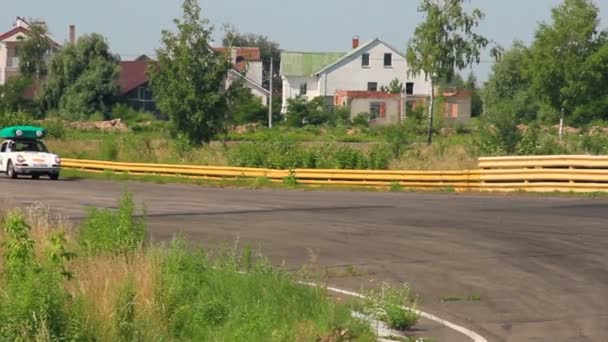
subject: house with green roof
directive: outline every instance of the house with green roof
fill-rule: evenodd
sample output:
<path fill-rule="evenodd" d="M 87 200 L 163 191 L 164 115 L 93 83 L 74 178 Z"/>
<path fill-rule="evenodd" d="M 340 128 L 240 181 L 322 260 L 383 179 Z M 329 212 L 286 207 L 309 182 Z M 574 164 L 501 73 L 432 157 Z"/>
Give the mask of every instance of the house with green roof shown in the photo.
<path fill-rule="evenodd" d="M 283 113 L 287 112 L 288 100 L 301 96 L 310 100 L 317 97 L 324 97 L 329 105 L 333 104 L 336 93 L 346 91 L 377 91 L 383 86 L 388 86 L 392 80 L 398 79 L 403 83 L 410 94 L 418 97 L 430 95 L 430 83 L 425 80 L 424 76 L 414 77 L 408 76 L 408 68 L 404 53 L 378 38 L 361 45 L 359 44 L 359 40 L 356 36 L 352 42 L 352 50 L 345 52 L 307 52 L 285 51 L 281 52 L 281 61 L 280 72 L 283 82 L 282 96 L 283 100 L 282 107 Z"/>

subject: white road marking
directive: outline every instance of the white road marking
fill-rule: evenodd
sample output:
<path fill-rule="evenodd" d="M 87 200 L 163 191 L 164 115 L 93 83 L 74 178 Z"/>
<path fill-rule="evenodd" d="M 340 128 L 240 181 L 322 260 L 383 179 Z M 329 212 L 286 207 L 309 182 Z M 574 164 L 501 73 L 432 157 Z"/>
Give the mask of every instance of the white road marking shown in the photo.
<path fill-rule="evenodd" d="M 448 321 L 436 316 L 419 310 L 403 307 L 404 309 L 408 310 L 412 310 L 420 316 L 438 323 L 462 334 L 470 338 L 475 342 L 488 342 L 486 339 L 477 333 L 471 330 Z M 346 295 L 353 297 L 361 298 L 365 298 L 365 296 L 359 293 L 354 292 L 340 289 L 332 287 L 327 287 L 312 283 L 300 282 L 301 284 L 314 287 L 321 287 L 325 288 L 329 291 Z"/>

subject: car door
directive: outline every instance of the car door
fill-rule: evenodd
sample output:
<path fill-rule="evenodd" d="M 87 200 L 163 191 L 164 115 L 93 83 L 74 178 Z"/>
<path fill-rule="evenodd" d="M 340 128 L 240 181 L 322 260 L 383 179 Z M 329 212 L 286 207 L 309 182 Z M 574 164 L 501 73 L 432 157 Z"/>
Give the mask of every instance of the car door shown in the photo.
<path fill-rule="evenodd" d="M 0 146 L 0 172 L 4 172 L 6 170 L 6 166 L 7 152 L 8 141 L 4 141 Z"/>

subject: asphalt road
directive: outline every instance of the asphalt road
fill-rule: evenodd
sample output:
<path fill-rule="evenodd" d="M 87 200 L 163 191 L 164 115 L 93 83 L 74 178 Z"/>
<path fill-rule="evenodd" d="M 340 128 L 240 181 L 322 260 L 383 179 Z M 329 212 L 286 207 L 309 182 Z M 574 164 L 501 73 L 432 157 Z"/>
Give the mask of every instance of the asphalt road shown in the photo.
<path fill-rule="evenodd" d="M 127 183 L 137 200 L 146 204 L 153 240 L 167 239 L 180 232 L 193 242 L 211 246 L 221 243 L 247 242 L 260 247 L 275 262 L 294 268 L 307 264 L 327 267 L 332 284 L 354 290 L 374 285 L 379 281 L 408 282 L 420 296 L 422 309 L 473 330 L 492 341 L 608 341 L 608 200 L 599 199 L 441 194 L 247 190 L 207 188 L 194 186 Z M 83 218 L 85 206 L 114 207 L 124 184 L 95 181 L 41 181 L 0 179 L 2 194 L 17 205 L 44 203 L 74 219 Z M 467 341 L 459 336 L 424 323 L 421 328 L 439 341 Z M 479 296 L 481 300 L 442 302 L 441 297 Z"/>

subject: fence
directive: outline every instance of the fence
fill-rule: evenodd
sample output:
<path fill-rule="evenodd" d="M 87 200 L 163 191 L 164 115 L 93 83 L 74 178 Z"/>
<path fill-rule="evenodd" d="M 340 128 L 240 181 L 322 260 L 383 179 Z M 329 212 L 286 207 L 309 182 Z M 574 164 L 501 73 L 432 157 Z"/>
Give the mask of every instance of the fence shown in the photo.
<path fill-rule="evenodd" d="M 161 164 L 131 163 L 68 159 L 63 160 L 62 167 L 90 172 L 109 172 L 139 175 L 154 175 L 195 178 L 213 180 L 236 179 L 265 177 L 274 182 L 282 182 L 287 177 L 294 177 L 299 184 L 316 185 L 327 185 L 357 187 L 389 187 L 397 183 L 404 188 L 421 189 L 450 189 L 456 191 L 526 191 L 549 192 L 559 191 L 574 192 L 593 192 L 608 191 L 608 157 L 576 156 L 535 156 L 531 157 L 501 157 L 479 158 L 479 170 L 441 171 L 353 170 L 332 170 L 310 169 L 278 170 L 271 169 Z"/>

